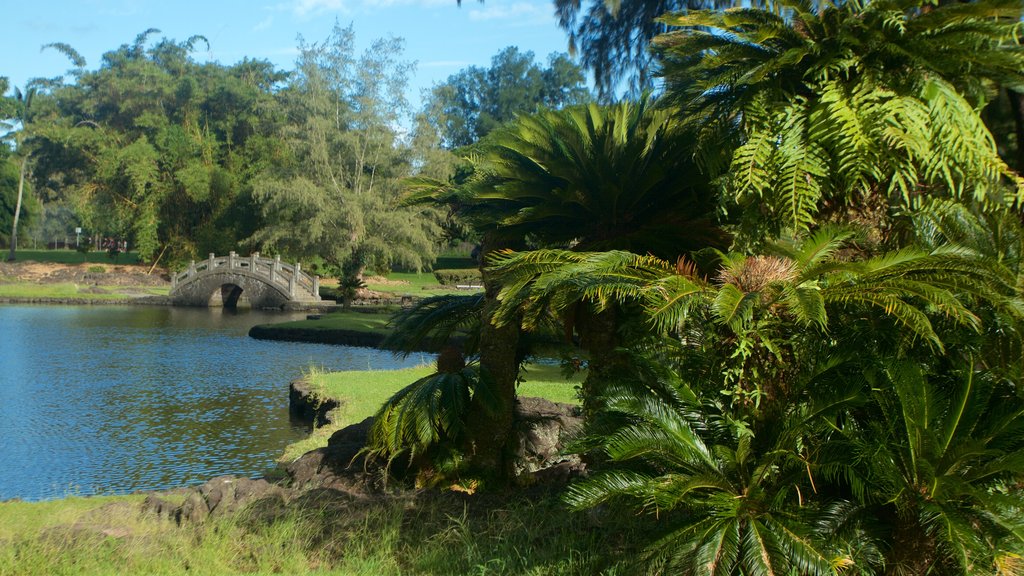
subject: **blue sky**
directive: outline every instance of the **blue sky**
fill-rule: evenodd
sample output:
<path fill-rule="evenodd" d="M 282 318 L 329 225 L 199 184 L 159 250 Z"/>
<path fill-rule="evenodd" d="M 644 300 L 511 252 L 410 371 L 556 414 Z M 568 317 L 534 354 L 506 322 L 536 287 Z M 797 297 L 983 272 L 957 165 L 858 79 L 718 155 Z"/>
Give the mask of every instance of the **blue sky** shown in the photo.
<path fill-rule="evenodd" d="M 133 42 L 136 35 L 152 27 L 162 31 L 152 39 L 164 37 L 182 41 L 195 34 L 206 36 L 211 45 L 208 52 L 201 43 L 193 58 L 231 64 L 247 57 L 271 60 L 279 69 L 292 69 L 299 34 L 308 42 L 324 41 L 335 21 L 353 25 L 360 50 L 379 37 L 398 36 L 406 40 L 405 59 L 419 63 L 410 84 L 410 100 L 418 106 L 420 91 L 469 65 L 488 65 L 492 56 L 509 44 L 535 53 L 538 61 L 544 61 L 551 52 L 567 50 L 567 36 L 558 28 L 551 0 L 487 0 L 484 4 L 468 0 L 459 9 L 454 0 L 43 0 L 31 1 L 3 0 L 3 31 L 0 35 L 0 76 L 8 76 L 13 86 L 22 86 L 31 77 L 56 77 L 71 68 L 66 58 L 54 50 L 39 51 L 42 45 L 53 42 L 67 42 L 86 58 L 88 70 L 98 68 L 102 53 Z"/>

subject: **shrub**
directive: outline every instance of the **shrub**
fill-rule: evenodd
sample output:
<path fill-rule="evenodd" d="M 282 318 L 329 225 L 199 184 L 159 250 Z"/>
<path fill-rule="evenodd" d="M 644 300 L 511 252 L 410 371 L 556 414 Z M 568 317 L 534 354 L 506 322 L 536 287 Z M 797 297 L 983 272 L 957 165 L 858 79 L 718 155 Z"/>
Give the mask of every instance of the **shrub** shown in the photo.
<path fill-rule="evenodd" d="M 440 269 L 434 271 L 433 274 L 440 284 L 444 286 L 450 286 L 462 284 L 480 285 L 482 281 L 479 269 Z"/>
<path fill-rule="evenodd" d="M 88 273 L 98 274 L 102 274 L 106 272 L 105 267 L 100 265 L 95 265 L 93 266 L 89 266 L 87 270 Z"/>

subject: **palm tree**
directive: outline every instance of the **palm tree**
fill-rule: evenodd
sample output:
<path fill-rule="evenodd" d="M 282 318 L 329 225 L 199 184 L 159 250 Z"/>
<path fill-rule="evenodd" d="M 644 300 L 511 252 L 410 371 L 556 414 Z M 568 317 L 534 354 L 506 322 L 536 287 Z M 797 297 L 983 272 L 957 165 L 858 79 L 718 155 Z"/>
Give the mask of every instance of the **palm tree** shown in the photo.
<path fill-rule="evenodd" d="M 40 91 L 58 85 L 63 81 L 63 77 L 52 79 L 33 79 L 29 81 L 24 91 L 15 87 L 14 94 L 14 114 L 11 119 L 18 128 L 13 137 L 16 148 L 21 156 L 18 190 L 10 240 L 10 245 L 7 261 L 16 261 L 17 233 L 29 161 L 33 152 L 29 144 L 34 134 L 32 129 L 36 111 L 33 105 Z M 84 67 L 86 63 L 84 58 L 68 45 L 63 43 L 51 43 L 43 46 L 42 50 L 52 48 L 67 56 L 74 66 L 73 74 L 79 73 Z"/>
<path fill-rule="evenodd" d="M 473 174 L 464 182 L 455 185 L 422 179 L 410 180 L 410 201 L 429 201 L 447 204 L 472 223 L 483 236 L 483 258 L 504 248 L 531 245 L 569 247 L 575 250 L 632 249 L 671 257 L 709 246 L 723 247 L 728 238 L 715 223 L 715 191 L 693 156 L 694 137 L 682 131 L 668 112 L 651 108 L 647 100 L 608 107 L 593 105 L 525 116 L 488 136 L 472 153 Z M 499 413 L 471 409 L 471 418 L 481 417 L 475 428 L 488 440 L 475 443 L 475 449 L 493 463 L 508 437 L 518 366 L 522 359 L 517 322 L 492 323 L 500 283 L 484 269 L 485 296 L 481 304 L 480 366 L 489 376 Z M 619 360 L 616 317 L 611 308 L 593 315 L 584 303 L 577 307 L 576 322 L 591 353 L 591 376 L 594 381 L 607 378 Z"/>
<path fill-rule="evenodd" d="M 14 99 L 16 103 L 16 114 L 13 119 L 18 126 L 18 133 L 15 137 L 17 148 L 21 156 L 17 198 L 14 212 L 9 251 L 6 261 L 16 261 L 17 233 L 29 161 L 32 153 L 28 148 L 26 142 L 30 134 L 30 125 L 32 118 L 32 104 L 38 89 L 33 85 L 29 85 L 24 92 L 15 87 Z"/>
<path fill-rule="evenodd" d="M 941 195 L 993 204 L 1022 197 L 1024 181 L 999 158 L 992 138 L 977 112 L 986 102 L 992 82 L 1021 83 L 1024 53 L 1018 42 L 1018 23 L 1024 12 L 1019 1 L 991 0 L 930 6 L 915 0 L 880 0 L 817 4 L 799 0 L 779 0 L 762 9 L 736 8 L 719 12 L 701 11 L 666 16 L 662 21 L 678 29 L 655 39 L 663 59 L 668 97 L 697 119 L 707 147 L 735 149 L 729 161 L 731 197 L 741 205 L 759 204 L 770 213 L 747 223 L 754 241 L 777 234 L 783 227 L 798 231 L 813 228 L 816 216 L 850 213 L 877 227 L 884 226 L 886 203 L 912 205 L 920 195 Z"/>

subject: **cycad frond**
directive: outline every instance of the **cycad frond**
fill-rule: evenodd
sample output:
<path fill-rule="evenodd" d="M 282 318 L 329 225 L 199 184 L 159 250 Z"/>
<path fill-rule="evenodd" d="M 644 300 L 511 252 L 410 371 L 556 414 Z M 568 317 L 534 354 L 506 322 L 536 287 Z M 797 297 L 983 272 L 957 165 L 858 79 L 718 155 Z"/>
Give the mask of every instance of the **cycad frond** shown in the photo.
<path fill-rule="evenodd" d="M 419 300 L 411 306 L 396 313 L 389 322 L 393 329 L 381 344 L 381 348 L 399 351 L 406 355 L 416 351 L 437 351 L 457 340 L 462 341 L 464 351 L 469 354 L 473 354 L 476 348 L 476 339 L 479 334 L 479 325 L 484 302 L 483 293 L 469 295 L 443 295 L 430 297 Z"/>
<path fill-rule="evenodd" d="M 377 412 L 368 434 L 366 451 L 370 456 L 384 456 L 389 464 L 402 454 L 409 454 L 411 458 L 416 458 L 442 443 L 457 444 L 465 428 L 465 418 L 474 389 L 480 385 L 480 377 L 477 367 L 469 366 L 457 372 L 437 372 L 416 381 L 395 393 Z"/>

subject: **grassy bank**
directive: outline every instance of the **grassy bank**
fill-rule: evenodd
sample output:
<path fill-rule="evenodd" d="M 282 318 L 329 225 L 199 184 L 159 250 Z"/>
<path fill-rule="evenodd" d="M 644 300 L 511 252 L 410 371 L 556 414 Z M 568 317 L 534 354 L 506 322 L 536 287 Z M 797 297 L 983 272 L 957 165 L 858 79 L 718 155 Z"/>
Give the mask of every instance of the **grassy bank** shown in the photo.
<path fill-rule="evenodd" d="M 305 377 L 316 394 L 322 398 L 339 399 L 341 407 L 333 413 L 334 418 L 331 424 L 314 430 L 309 437 L 289 446 L 281 457 L 281 461 L 288 462 L 309 451 L 326 445 L 328 438 L 337 430 L 373 415 L 386 399 L 405 386 L 434 371 L 433 365 L 398 370 L 325 372 L 311 370 Z M 556 402 L 573 403 L 577 402 L 575 386 L 582 379 L 578 376 L 568 383 L 562 375 L 558 366 L 528 365 L 524 378 L 518 389 L 519 395 L 543 397 Z"/>
<path fill-rule="evenodd" d="M 318 319 L 309 319 L 271 324 L 262 326 L 285 330 L 331 331 L 342 330 L 368 332 L 383 335 L 387 335 L 390 331 L 387 325 L 394 309 L 386 308 L 381 308 L 372 312 L 347 311 L 341 310 L 321 315 Z"/>
<path fill-rule="evenodd" d="M 100 285 L 96 286 L 71 283 L 56 283 L 52 284 L 16 282 L 17 283 L 0 283 L 0 298 L 23 299 L 81 299 L 101 301 L 112 300 L 121 300 L 142 295 L 167 296 L 170 287 L 134 287 L 111 285 Z"/>
<path fill-rule="evenodd" d="M 309 497 L 276 514 L 252 510 L 199 525 L 181 526 L 138 512 L 139 496 L 59 500 L 51 503 L 0 503 L 0 576 L 59 575 L 166 574 L 227 575 L 240 574 L 431 575 L 493 574 L 558 575 L 625 574 L 610 559 L 631 547 L 631 530 L 618 520 L 568 512 L 554 494 L 537 493 L 466 497 L 458 494 L 418 493 L 387 499 L 352 500 L 338 497 Z"/>

